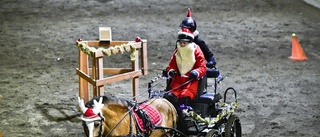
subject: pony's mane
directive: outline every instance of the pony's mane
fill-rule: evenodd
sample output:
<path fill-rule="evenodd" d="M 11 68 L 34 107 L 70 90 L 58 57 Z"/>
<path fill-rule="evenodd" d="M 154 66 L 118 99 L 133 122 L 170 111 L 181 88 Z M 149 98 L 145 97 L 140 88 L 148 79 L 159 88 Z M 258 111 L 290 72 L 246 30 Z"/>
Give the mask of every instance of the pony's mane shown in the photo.
<path fill-rule="evenodd" d="M 99 102 L 100 98 L 101 97 L 103 98 L 103 102 L 102 103 L 107 105 L 110 104 L 117 104 L 123 106 L 128 106 L 128 100 L 126 100 L 122 98 L 118 98 L 114 96 L 110 95 L 107 96 L 99 96 L 94 98 L 87 102 L 85 106 L 88 107 L 93 107 L 94 103 L 93 104 L 93 100 L 97 100 L 95 101 Z"/>

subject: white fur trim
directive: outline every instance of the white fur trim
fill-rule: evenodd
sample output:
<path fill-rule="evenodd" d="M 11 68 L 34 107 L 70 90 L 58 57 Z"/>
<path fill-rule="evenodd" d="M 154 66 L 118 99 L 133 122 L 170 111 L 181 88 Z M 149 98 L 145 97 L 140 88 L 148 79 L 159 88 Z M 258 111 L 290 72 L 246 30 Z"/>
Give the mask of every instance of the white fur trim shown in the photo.
<path fill-rule="evenodd" d="M 193 33 L 194 37 L 200 36 L 199 35 L 199 31 L 195 30 Z"/>
<path fill-rule="evenodd" d="M 194 39 L 194 35 L 190 33 L 184 32 L 180 30 L 178 33 L 178 36 L 182 34 L 192 37 L 192 39 Z"/>
<path fill-rule="evenodd" d="M 92 121 L 101 120 L 101 118 L 99 117 L 100 116 L 94 115 L 98 117 L 92 118 L 88 117 L 90 118 L 86 117 L 83 116 L 83 114 L 80 118 L 84 121 L 88 122 Z"/>

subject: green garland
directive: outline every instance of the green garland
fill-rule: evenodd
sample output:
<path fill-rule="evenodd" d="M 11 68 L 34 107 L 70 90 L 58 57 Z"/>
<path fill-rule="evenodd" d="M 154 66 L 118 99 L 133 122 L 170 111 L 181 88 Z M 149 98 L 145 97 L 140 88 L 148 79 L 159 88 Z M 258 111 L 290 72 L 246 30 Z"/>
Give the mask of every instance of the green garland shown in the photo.
<path fill-rule="evenodd" d="M 79 50 L 80 50 L 86 54 L 87 55 L 92 56 L 91 53 L 94 52 L 100 51 L 104 54 L 108 56 L 108 57 L 114 54 L 118 54 L 120 52 L 122 55 L 125 52 L 131 52 L 130 57 L 131 61 L 134 61 L 135 59 L 135 52 L 137 51 L 136 49 L 135 42 L 128 42 L 127 44 L 123 44 L 114 46 L 112 46 L 106 49 L 101 47 L 97 49 L 93 47 L 88 46 L 88 45 L 83 42 L 78 42 L 77 46 Z"/>

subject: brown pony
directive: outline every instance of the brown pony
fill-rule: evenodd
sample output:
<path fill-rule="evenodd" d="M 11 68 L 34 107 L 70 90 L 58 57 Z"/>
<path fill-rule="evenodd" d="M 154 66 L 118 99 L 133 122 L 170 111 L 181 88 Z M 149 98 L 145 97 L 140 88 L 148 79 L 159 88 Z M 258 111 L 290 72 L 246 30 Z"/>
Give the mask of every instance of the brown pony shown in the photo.
<path fill-rule="evenodd" d="M 157 98 L 148 100 L 144 104 L 148 106 L 151 106 L 156 109 L 155 111 L 159 112 L 161 119 L 158 123 L 158 125 L 154 125 L 152 130 L 146 130 L 149 132 L 142 132 L 137 125 L 137 119 L 135 119 L 135 114 L 133 113 L 136 109 L 138 104 L 132 101 L 125 100 L 110 96 L 102 96 L 92 99 L 85 105 L 83 99 L 79 100 L 79 105 L 83 113 L 81 118 L 83 121 L 83 125 L 85 132 L 88 137 L 96 137 L 105 136 L 110 137 L 123 136 L 127 136 L 144 135 L 152 137 L 157 137 L 166 136 L 172 134 L 172 129 L 174 129 L 176 125 L 177 117 L 177 113 L 174 107 L 170 102 L 163 98 Z"/>

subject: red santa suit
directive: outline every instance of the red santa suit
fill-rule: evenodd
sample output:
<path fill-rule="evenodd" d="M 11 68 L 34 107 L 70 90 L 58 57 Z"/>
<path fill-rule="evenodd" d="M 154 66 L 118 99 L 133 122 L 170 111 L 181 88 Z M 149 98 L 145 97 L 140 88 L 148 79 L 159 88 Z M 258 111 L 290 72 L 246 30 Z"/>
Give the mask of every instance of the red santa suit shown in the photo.
<path fill-rule="evenodd" d="M 183 86 L 182 86 L 181 85 L 188 81 L 188 77 L 190 76 L 190 71 L 194 70 L 198 72 L 198 78 L 200 78 L 204 76 L 206 72 L 206 68 L 205 59 L 204 55 L 199 47 L 199 46 L 192 42 L 185 46 L 186 47 L 181 47 L 179 42 L 177 42 L 177 48 L 174 52 L 173 56 L 172 56 L 168 66 L 167 71 L 173 70 L 178 73 L 172 77 L 172 81 L 170 85 L 171 89 L 174 89 L 170 91 L 179 99 L 185 97 L 190 97 L 192 101 L 195 97 L 197 92 L 198 86 L 198 80 L 193 80 L 185 85 Z M 179 86 L 182 87 L 178 88 Z"/>

